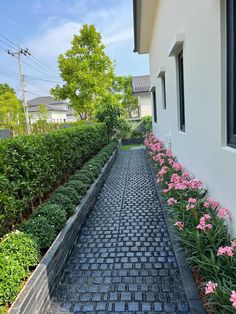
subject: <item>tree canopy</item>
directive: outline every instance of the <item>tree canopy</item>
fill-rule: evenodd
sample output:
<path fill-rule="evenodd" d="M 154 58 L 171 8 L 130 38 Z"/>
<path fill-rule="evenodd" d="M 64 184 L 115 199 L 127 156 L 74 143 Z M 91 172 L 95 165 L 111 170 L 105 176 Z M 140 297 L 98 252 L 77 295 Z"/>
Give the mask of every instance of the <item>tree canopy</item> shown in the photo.
<path fill-rule="evenodd" d="M 90 118 L 95 107 L 100 103 L 101 99 L 108 94 L 113 82 L 114 72 L 114 66 L 112 60 L 105 54 L 105 47 L 102 43 L 102 38 L 100 33 L 96 31 L 95 27 L 92 25 L 84 25 L 81 29 L 78 35 L 74 35 L 72 42 L 72 47 L 63 55 L 59 55 L 58 60 L 58 64 L 61 77 L 65 83 L 62 87 L 58 85 L 50 91 L 57 99 L 65 100 L 68 99 L 73 109 L 77 112 L 81 119 L 86 119 Z"/>
<path fill-rule="evenodd" d="M 4 83 L 5 84 L 0 84 L 0 127 L 3 128 L 8 128 L 14 131 L 15 128 L 22 123 L 24 123 L 24 114 L 22 105 L 20 101 L 19 101 L 13 88 L 11 88 L 8 84 Z"/>

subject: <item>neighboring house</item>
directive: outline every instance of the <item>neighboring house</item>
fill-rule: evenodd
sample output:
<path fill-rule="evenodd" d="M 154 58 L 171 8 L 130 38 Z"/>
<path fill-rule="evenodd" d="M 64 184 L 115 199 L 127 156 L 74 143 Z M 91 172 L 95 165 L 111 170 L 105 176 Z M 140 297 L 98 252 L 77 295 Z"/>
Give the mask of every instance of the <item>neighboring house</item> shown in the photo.
<path fill-rule="evenodd" d="M 236 39 L 236 0 L 134 0 L 134 23 L 135 51 L 141 54 L 149 53 L 150 69 L 150 77 L 153 100 L 153 128 L 156 135 L 166 142 L 167 146 L 171 148 L 180 162 L 198 178 L 203 180 L 205 185 L 216 200 L 220 201 L 222 206 L 227 207 L 231 210 L 235 227 L 236 223 L 236 199 L 235 194 L 236 176 Z M 236 226 L 233 231 L 236 233 Z"/>
<path fill-rule="evenodd" d="M 150 76 L 148 75 L 144 75 L 142 76 L 138 76 L 132 77 L 132 85 L 133 95 L 138 97 L 138 117 L 143 117 L 147 115 L 151 115 L 152 113 L 151 101 L 150 82 Z"/>
<path fill-rule="evenodd" d="M 46 117 L 48 122 L 54 123 L 75 122 L 76 120 L 75 115 L 74 117 L 73 111 L 66 102 L 60 101 L 55 100 L 53 97 L 49 96 L 44 96 L 46 97 L 38 97 L 31 100 L 27 102 L 28 104 L 28 108 L 30 119 L 30 121 L 32 124 L 37 122 L 38 120 L 42 119 L 42 115 L 40 113 L 40 105 L 44 105 L 47 111 Z"/>

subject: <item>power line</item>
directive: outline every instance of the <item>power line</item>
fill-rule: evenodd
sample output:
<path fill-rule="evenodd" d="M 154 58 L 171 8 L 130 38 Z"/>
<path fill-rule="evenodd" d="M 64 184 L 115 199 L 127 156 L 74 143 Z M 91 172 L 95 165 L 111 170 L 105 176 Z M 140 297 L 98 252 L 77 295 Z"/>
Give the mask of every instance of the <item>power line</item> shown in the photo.
<path fill-rule="evenodd" d="M 19 47 L 13 42 L 3 35 L 1 33 L 0 36 L 9 42 L 17 48 Z"/>

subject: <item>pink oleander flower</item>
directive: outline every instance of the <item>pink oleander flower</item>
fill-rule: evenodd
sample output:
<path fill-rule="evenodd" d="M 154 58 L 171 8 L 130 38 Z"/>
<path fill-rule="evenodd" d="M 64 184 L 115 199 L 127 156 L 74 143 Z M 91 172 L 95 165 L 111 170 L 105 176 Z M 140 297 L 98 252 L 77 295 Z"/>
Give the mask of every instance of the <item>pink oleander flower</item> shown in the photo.
<path fill-rule="evenodd" d="M 211 198 L 207 198 L 207 202 L 206 200 L 203 205 L 205 208 L 209 208 L 216 209 L 218 207 L 219 203 L 215 201 Z"/>
<path fill-rule="evenodd" d="M 199 180 L 194 179 L 190 181 L 189 182 L 188 187 L 191 189 L 197 189 L 202 188 L 202 182 Z"/>
<path fill-rule="evenodd" d="M 211 216 L 208 214 L 206 214 L 200 218 L 200 222 L 196 228 L 205 232 L 206 231 L 207 231 L 213 228 L 212 224 L 209 224 L 208 222 L 208 224 L 205 222 L 211 219 Z"/>
<path fill-rule="evenodd" d="M 178 221 L 173 225 L 176 226 L 179 230 L 183 230 L 184 226 L 184 222 Z"/>
<path fill-rule="evenodd" d="M 231 216 L 229 209 L 225 208 L 220 208 L 217 214 L 217 217 L 221 219 L 226 218 L 230 218 Z"/>
<path fill-rule="evenodd" d="M 223 246 L 219 247 L 217 252 L 217 256 L 228 255 L 226 256 L 232 257 L 234 254 L 234 250 L 232 246 L 228 246 L 222 247 Z"/>
<path fill-rule="evenodd" d="M 195 198 L 189 198 L 188 201 L 188 203 L 196 204 L 197 203 L 197 199 Z"/>
<path fill-rule="evenodd" d="M 156 182 L 159 183 L 163 182 L 163 178 L 158 178 Z"/>
<path fill-rule="evenodd" d="M 165 166 L 164 165 L 158 173 L 160 176 L 164 176 L 168 171 L 168 168 Z"/>
<path fill-rule="evenodd" d="M 166 154 L 167 157 L 172 157 L 173 155 L 172 151 L 169 149 L 167 149 Z"/>
<path fill-rule="evenodd" d="M 231 247 L 234 248 L 236 247 L 236 241 L 234 240 L 232 240 L 231 243 Z"/>
<path fill-rule="evenodd" d="M 179 163 L 178 162 L 174 162 L 172 166 L 174 170 L 175 168 L 176 171 L 180 171 L 182 169 L 182 165 Z"/>
<path fill-rule="evenodd" d="M 167 201 L 168 206 L 169 205 L 173 205 L 177 203 L 177 200 L 172 197 L 171 199 L 170 197 Z"/>
<path fill-rule="evenodd" d="M 194 209 L 195 207 L 195 205 L 193 204 L 188 204 L 186 207 L 187 210 Z"/>
<path fill-rule="evenodd" d="M 235 309 L 236 307 L 236 291 L 234 290 L 232 291 L 231 292 L 231 296 L 230 300 L 232 303 L 232 305 Z"/>
<path fill-rule="evenodd" d="M 190 173 L 186 171 L 182 174 L 183 179 L 187 180 L 190 179 Z"/>
<path fill-rule="evenodd" d="M 215 292 L 217 287 L 218 287 L 218 284 L 210 281 L 206 284 L 205 290 L 205 294 L 211 294 Z"/>

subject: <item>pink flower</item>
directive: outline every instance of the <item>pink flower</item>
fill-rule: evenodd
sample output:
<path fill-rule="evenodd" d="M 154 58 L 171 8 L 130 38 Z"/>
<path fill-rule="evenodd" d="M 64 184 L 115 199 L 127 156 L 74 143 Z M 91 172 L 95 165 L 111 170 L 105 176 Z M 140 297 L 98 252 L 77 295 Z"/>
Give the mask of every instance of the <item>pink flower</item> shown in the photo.
<path fill-rule="evenodd" d="M 217 217 L 221 219 L 225 218 L 226 217 L 230 218 L 231 216 L 229 209 L 225 208 L 220 208 L 217 214 Z"/>
<path fill-rule="evenodd" d="M 197 202 L 198 201 L 194 198 L 189 198 L 188 201 L 188 203 L 196 204 Z"/>
<path fill-rule="evenodd" d="M 206 214 L 200 218 L 200 222 L 196 228 L 203 231 L 207 231 L 213 228 L 212 224 L 206 224 L 206 220 L 207 221 L 211 219 L 211 216 L 208 214 Z"/>
<path fill-rule="evenodd" d="M 232 247 L 233 246 L 228 246 L 222 247 L 223 246 L 219 247 L 217 252 L 217 256 L 228 255 L 226 256 L 232 257 L 234 255 L 234 251 Z"/>
<path fill-rule="evenodd" d="M 232 240 L 231 243 L 231 247 L 234 248 L 236 247 L 236 241 L 234 240 Z"/>
<path fill-rule="evenodd" d="M 210 281 L 206 284 L 205 290 L 205 294 L 211 294 L 215 292 L 217 287 L 218 287 L 218 284 Z"/>
<path fill-rule="evenodd" d="M 179 230 L 183 230 L 184 227 L 184 223 L 180 221 L 178 221 L 174 224 Z"/>
<path fill-rule="evenodd" d="M 218 207 L 219 203 L 210 198 L 209 199 L 208 197 L 206 203 L 205 201 L 203 205 L 205 208 L 209 208 L 216 209 Z"/>
<path fill-rule="evenodd" d="M 231 296 L 230 300 L 232 303 L 232 305 L 235 309 L 236 307 L 236 291 L 234 290 L 232 291 L 231 292 Z"/>
<path fill-rule="evenodd" d="M 167 173 L 168 169 L 166 166 L 163 166 L 159 172 L 157 173 L 161 176 L 163 176 Z"/>
<path fill-rule="evenodd" d="M 177 203 L 177 200 L 172 197 L 171 199 L 170 197 L 167 201 L 168 206 L 169 205 L 173 205 Z"/>
<path fill-rule="evenodd" d="M 176 171 L 180 171 L 182 169 L 182 165 L 179 163 L 178 162 L 174 162 L 172 166 L 174 170 L 175 168 Z"/>

